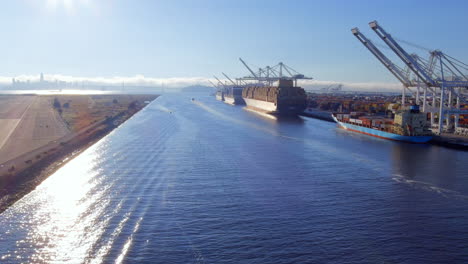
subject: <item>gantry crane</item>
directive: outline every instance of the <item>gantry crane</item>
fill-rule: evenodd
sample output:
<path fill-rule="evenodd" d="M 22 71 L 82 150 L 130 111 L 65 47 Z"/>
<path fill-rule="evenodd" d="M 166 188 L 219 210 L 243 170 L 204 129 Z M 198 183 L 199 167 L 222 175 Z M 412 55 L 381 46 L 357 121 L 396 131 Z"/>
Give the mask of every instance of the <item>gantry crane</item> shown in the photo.
<path fill-rule="evenodd" d="M 238 86 L 239 85 L 235 83 L 229 76 L 224 73 L 222 73 L 234 86 Z"/>
<path fill-rule="evenodd" d="M 218 77 L 214 76 L 213 76 L 218 82 L 218 87 L 221 86 L 219 87 L 223 87 L 227 84 L 225 83 L 223 83 Z"/>
<path fill-rule="evenodd" d="M 366 36 L 360 32 L 360 30 L 356 27 L 351 30 L 354 36 L 373 54 L 406 88 L 412 86 L 411 82 L 408 78 L 406 74 L 404 74 L 403 69 L 400 68 L 384 55 Z"/>
<path fill-rule="evenodd" d="M 371 21 L 369 26 L 405 64 L 405 70 L 399 67 L 385 56 L 379 49 L 355 27 L 351 31 L 371 52 L 403 85 L 402 101 L 403 105 L 405 101 L 405 92 L 407 88 L 416 87 L 417 89 L 416 101 L 419 105 L 420 93 L 419 95 L 420 85 L 424 86 L 423 112 L 431 112 L 431 124 L 434 125 L 434 114 L 436 111 L 436 99 L 439 89 L 439 108 L 437 112 L 439 113 L 438 132 L 442 133 L 444 115 L 455 114 L 455 127 L 458 127 L 458 118 L 459 114 L 464 112 L 460 110 L 460 102 L 465 100 L 462 95 L 462 89 L 466 90 L 468 87 L 468 81 L 467 74 L 463 72 L 468 70 L 468 65 L 461 62 L 447 55 L 440 51 L 431 51 L 429 60 L 425 60 L 415 54 L 410 54 L 401 47 L 396 40 L 381 27 L 377 21 Z M 427 89 L 431 90 L 433 95 L 432 106 L 429 110 L 426 106 L 427 94 Z M 452 99 L 452 94 L 456 94 L 457 102 L 454 110 Z M 450 126 L 450 119 L 447 117 L 447 127 Z M 445 99 L 445 94 L 448 89 L 448 100 Z M 446 76 L 449 72 L 450 77 Z M 454 90 L 458 87 L 458 91 Z"/>
<path fill-rule="evenodd" d="M 236 80 L 241 81 L 255 81 L 262 85 L 272 85 L 272 83 L 281 79 L 286 79 L 294 81 L 294 85 L 297 86 L 297 80 L 302 79 L 314 79 L 310 77 L 306 77 L 303 73 L 302 75 L 290 67 L 281 62 L 274 66 L 273 67 L 267 66 L 264 68 L 259 68 L 257 72 L 253 71 L 242 58 L 238 58 L 251 74 L 251 75 L 240 78 L 236 78 Z M 286 76 L 285 71 L 287 74 Z"/>
<path fill-rule="evenodd" d="M 218 86 L 214 84 L 211 80 L 208 80 L 208 81 L 212 86 L 218 90 L 220 88 Z"/>

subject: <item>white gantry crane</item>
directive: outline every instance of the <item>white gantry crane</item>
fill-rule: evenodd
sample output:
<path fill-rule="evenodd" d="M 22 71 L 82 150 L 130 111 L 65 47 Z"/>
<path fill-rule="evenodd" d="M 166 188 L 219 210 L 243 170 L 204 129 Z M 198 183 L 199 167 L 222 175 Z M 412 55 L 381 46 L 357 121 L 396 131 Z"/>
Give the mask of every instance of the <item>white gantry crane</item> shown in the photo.
<path fill-rule="evenodd" d="M 271 67 L 267 66 L 264 68 L 259 68 L 257 72 L 253 71 L 242 58 L 238 58 L 247 69 L 251 75 L 240 78 L 236 78 L 236 80 L 241 81 L 255 81 L 262 85 L 272 85 L 272 83 L 282 79 L 294 80 L 294 85 L 297 86 L 297 80 L 304 79 L 312 79 L 314 78 L 307 77 L 303 74 L 301 74 L 290 67 L 281 62 L 276 65 Z"/>
<path fill-rule="evenodd" d="M 220 88 L 210 80 L 207 81 L 212 85 L 212 86 L 218 90 Z"/>
<path fill-rule="evenodd" d="M 226 86 L 227 86 L 226 82 L 222 82 L 217 76 L 212 76 L 218 81 L 217 86 L 219 89 L 224 88 Z"/>
<path fill-rule="evenodd" d="M 222 73 L 232 84 L 232 85 L 236 86 L 237 85 L 229 76 L 222 72 Z"/>
<path fill-rule="evenodd" d="M 403 84 L 402 100 L 402 104 L 405 105 L 405 94 L 407 90 L 412 91 L 411 88 L 416 88 L 416 101 L 419 105 L 422 99 L 423 112 L 431 112 L 431 124 L 434 128 L 434 113 L 439 113 L 438 131 L 440 134 L 443 130 L 443 123 L 445 115 L 446 117 L 446 128 L 450 130 L 450 115 L 454 114 L 455 128 L 458 127 L 459 114 L 468 114 L 468 111 L 460 110 L 460 101 L 467 102 L 463 94 L 468 88 L 468 65 L 438 50 L 429 51 L 429 59 L 426 60 L 416 54 L 410 54 L 400 46 L 398 42 L 379 25 L 377 21 L 371 21 L 369 26 L 401 60 L 405 64 L 404 69 L 400 67 L 389 59 L 367 38 L 356 27 L 351 30 L 355 37 Z M 429 107 L 427 100 L 428 91 L 432 93 L 432 102 Z M 421 87 L 423 90 L 423 96 L 419 95 Z M 455 95 L 456 102 L 453 101 Z"/>

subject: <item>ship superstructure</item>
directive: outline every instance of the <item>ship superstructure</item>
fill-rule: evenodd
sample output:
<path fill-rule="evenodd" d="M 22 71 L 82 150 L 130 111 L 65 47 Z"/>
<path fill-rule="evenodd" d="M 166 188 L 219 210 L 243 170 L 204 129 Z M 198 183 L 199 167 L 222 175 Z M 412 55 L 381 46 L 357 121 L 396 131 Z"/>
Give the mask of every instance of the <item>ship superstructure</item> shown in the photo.
<path fill-rule="evenodd" d="M 242 97 L 242 93 L 244 86 L 237 83 L 236 83 L 225 74 L 223 72 L 223 75 L 232 83 L 223 82 L 218 78 L 215 75 L 214 78 L 218 81 L 217 85 L 216 85 L 210 81 L 210 82 L 217 90 L 216 95 L 216 99 L 232 105 L 242 105 L 246 103 Z"/>
<path fill-rule="evenodd" d="M 220 101 L 224 101 L 224 93 L 223 89 L 219 85 L 215 85 L 214 83 L 209 80 L 207 81 L 211 83 L 211 84 L 216 90 L 215 94 L 214 94 L 216 99 Z M 220 81 L 216 76 L 215 78 L 220 82 Z"/>
<path fill-rule="evenodd" d="M 246 103 L 245 102 L 242 96 L 242 92 L 244 88 L 243 86 L 230 86 L 224 88 L 224 102 L 229 104 L 236 105 L 243 105 Z"/>
<path fill-rule="evenodd" d="M 229 104 L 236 105 L 245 105 L 245 102 L 242 96 L 242 92 L 245 86 L 246 85 L 243 85 L 239 82 L 234 82 L 227 74 L 223 73 L 222 73 L 228 80 L 230 84 L 229 85 L 225 84 L 223 85 L 224 97 L 224 102 Z"/>
<path fill-rule="evenodd" d="M 215 95 L 216 99 L 220 101 L 224 101 L 224 92 L 221 90 L 217 90 Z"/>

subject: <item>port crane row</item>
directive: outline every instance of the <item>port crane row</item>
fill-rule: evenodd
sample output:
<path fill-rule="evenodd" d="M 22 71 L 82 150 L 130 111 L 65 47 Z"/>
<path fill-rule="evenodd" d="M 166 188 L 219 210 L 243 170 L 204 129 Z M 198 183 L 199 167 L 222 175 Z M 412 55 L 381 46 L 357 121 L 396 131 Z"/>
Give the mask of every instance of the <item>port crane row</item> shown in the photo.
<path fill-rule="evenodd" d="M 415 98 L 416 104 L 422 105 L 422 111 L 430 113 L 431 127 L 440 134 L 444 131 L 444 118 L 446 122 L 445 130 L 450 130 L 452 126 L 450 117 L 454 114 L 454 128 L 458 128 L 460 114 L 468 115 L 468 111 L 460 109 L 460 103 L 467 103 L 465 95 L 468 89 L 468 65 L 450 56 L 439 50 L 430 50 L 428 60 L 414 53 L 409 53 L 388 33 L 381 27 L 377 21 L 373 21 L 368 24 L 371 28 L 386 45 L 403 62 L 404 68 L 393 62 L 370 40 L 356 27 L 351 30 L 353 34 L 387 69 L 403 84 L 402 97 L 402 105 L 406 104 L 406 92 L 416 93 Z M 290 67 L 281 62 L 272 67 L 259 68 L 255 71 L 240 57 L 240 61 L 251 74 L 234 80 L 224 73 L 222 73 L 228 80 L 224 82 L 215 76 L 217 84 L 210 82 L 215 88 L 220 89 L 236 86 L 241 87 L 254 83 L 258 85 L 270 85 L 278 80 L 285 79 L 293 80 L 296 87 L 298 80 L 311 78 L 299 73 Z M 341 90 L 341 85 L 336 88 L 326 87 L 321 90 Z M 435 113 L 438 113 L 438 124 L 435 124 Z"/>
<path fill-rule="evenodd" d="M 297 80 L 307 79 L 309 80 L 314 79 L 296 71 L 292 68 L 280 62 L 274 66 L 267 66 L 263 68 L 259 68 L 256 72 L 251 69 L 245 61 L 241 58 L 239 58 L 240 62 L 247 68 L 251 75 L 239 78 L 235 78 L 236 82 L 232 79 L 226 74 L 222 73 L 226 79 L 224 82 L 217 77 L 218 76 L 213 76 L 217 82 L 216 84 L 210 81 L 209 81 L 212 86 L 219 90 L 224 88 L 235 87 L 240 87 L 245 86 L 253 82 L 257 85 L 261 85 L 270 86 L 275 82 L 281 79 L 286 79 L 294 81 L 294 85 L 297 86 Z M 341 86 L 339 88 L 341 91 Z"/>
<path fill-rule="evenodd" d="M 444 115 L 446 120 L 446 130 L 450 130 L 450 115 L 454 115 L 454 127 L 457 128 L 460 114 L 468 114 L 468 111 L 460 110 L 460 102 L 466 103 L 463 93 L 468 89 L 468 65 L 438 50 L 429 51 L 429 58 L 425 59 L 415 54 L 410 54 L 400 46 L 396 40 L 379 25 L 377 21 L 373 21 L 368 24 L 371 28 L 397 56 L 405 64 L 404 68 L 399 67 L 386 56 L 357 28 L 351 29 L 352 33 L 383 65 L 403 84 L 402 97 L 402 105 L 405 104 L 406 91 L 413 93 L 412 89 L 416 89 L 416 102 L 419 106 L 422 102 L 422 111 L 431 113 L 431 126 L 437 129 L 439 134 L 444 131 L 443 127 Z M 438 125 L 435 124 L 434 114 L 438 112 L 439 118 Z M 432 102 L 428 104 L 428 90 L 432 96 Z M 456 97 L 456 103 L 453 102 L 454 96 Z M 424 94 L 421 97 L 421 88 Z"/>

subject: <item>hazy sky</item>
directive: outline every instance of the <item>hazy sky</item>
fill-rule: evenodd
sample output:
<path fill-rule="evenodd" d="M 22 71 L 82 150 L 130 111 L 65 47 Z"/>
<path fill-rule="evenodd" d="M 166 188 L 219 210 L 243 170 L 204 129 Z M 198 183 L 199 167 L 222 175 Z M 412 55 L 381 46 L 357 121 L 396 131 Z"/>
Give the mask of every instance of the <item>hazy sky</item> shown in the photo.
<path fill-rule="evenodd" d="M 394 78 L 351 34 L 350 29 L 355 26 L 377 42 L 376 34 L 367 26 L 371 20 L 378 20 L 383 27 L 395 37 L 430 48 L 437 48 L 463 61 L 468 63 L 468 29 L 466 19 L 468 1 L 344 1 L 305 1 L 201 0 L 195 1 L 155 0 L 12 0 L 1 2 L 0 15 L 0 76 L 12 76 L 43 73 L 96 77 L 129 76 L 142 75 L 155 78 L 186 77 L 210 77 L 223 71 L 234 76 L 248 74 L 237 58 L 239 57 L 256 66 L 272 65 L 282 61 L 300 72 L 320 80 L 348 82 L 396 82 Z M 415 49 L 419 54 L 427 56 L 427 51 Z"/>

